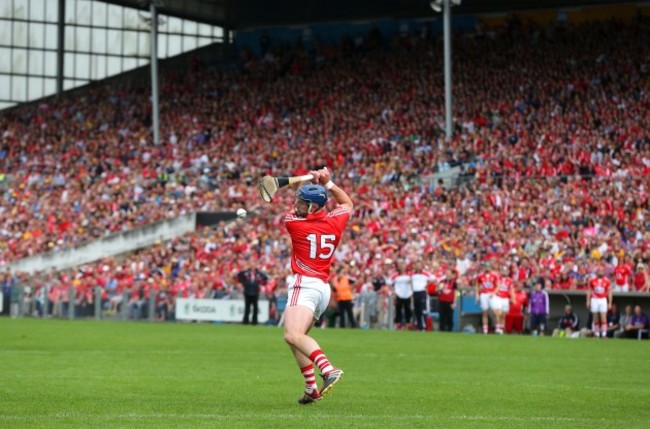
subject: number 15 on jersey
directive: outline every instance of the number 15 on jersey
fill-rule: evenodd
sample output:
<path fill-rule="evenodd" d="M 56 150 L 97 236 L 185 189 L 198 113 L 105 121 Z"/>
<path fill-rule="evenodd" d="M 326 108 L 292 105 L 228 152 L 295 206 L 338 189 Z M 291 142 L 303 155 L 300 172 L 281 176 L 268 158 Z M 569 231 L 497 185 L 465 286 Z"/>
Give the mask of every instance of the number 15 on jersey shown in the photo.
<path fill-rule="evenodd" d="M 310 250 L 309 255 L 311 259 L 329 259 L 332 255 L 335 249 L 334 243 L 336 240 L 336 234 L 317 234 L 313 233 L 306 236 L 310 244 Z"/>

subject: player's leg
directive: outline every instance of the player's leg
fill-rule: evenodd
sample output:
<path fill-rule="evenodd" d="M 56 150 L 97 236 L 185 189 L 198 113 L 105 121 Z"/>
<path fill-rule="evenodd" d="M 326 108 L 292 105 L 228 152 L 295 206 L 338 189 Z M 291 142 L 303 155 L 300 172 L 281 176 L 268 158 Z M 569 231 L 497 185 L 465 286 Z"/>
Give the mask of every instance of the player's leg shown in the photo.
<path fill-rule="evenodd" d="M 595 337 L 598 338 L 600 335 L 599 311 L 599 298 L 592 298 L 590 305 L 590 311 L 592 315 L 592 328 L 591 326 L 593 332 Z"/>
<path fill-rule="evenodd" d="M 313 322 L 313 311 L 309 308 L 299 305 L 294 305 L 289 307 L 285 310 L 284 339 L 291 348 L 296 350 L 306 356 L 310 356 L 314 351 L 320 348 L 314 339 L 307 335 L 308 332 Z"/>
<path fill-rule="evenodd" d="M 488 322 L 489 300 L 489 295 L 487 294 L 480 294 L 480 305 L 482 312 L 482 328 L 483 334 L 487 334 L 488 332 Z"/>
<path fill-rule="evenodd" d="M 502 313 L 500 309 L 498 308 L 494 308 L 493 311 L 494 316 L 495 320 L 495 333 L 502 333 Z"/>
<path fill-rule="evenodd" d="M 343 375 L 343 371 L 339 368 L 333 367 L 323 352 L 319 349 L 313 353 L 308 357 L 319 367 L 323 379 L 323 383 L 319 389 L 322 396 L 326 396 L 332 389 L 335 384 L 340 380 Z M 330 300 L 331 290 L 329 286 L 323 283 L 321 287 L 316 290 L 321 294 L 316 300 L 314 312 L 315 317 L 317 317 L 325 311 Z"/>
<path fill-rule="evenodd" d="M 488 310 L 483 310 L 482 313 L 482 330 L 484 334 L 487 334 L 488 332 Z"/>
<path fill-rule="evenodd" d="M 592 319 L 591 317 L 592 323 L 591 327 L 586 326 L 586 328 L 590 328 L 594 335 L 597 339 L 600 335 L 600 328 L 599 313 L 596 311 L 592 311 L 591 313 Z"/>
<path fill-rule="evenodd" d="M 592 323 L 591 327 L 587 326 L 586 327 L 588 330 L 590 327 L 593 333 L 596 338 L 599 337 L 600 331 L 599 315 L 597 311 L 593 311 L 591 312 L 592 318 Z"/>
<path fill-rule="evenodd" d="M 297 401 L 303 405 L 319 401 L 321 397 L 316 384 L 316 376 L 314 366 L 310 359 L 297 349 L 292 346 L 289 346 L 292 352 L 305 381 L 305 394 Z M 315 321 L 312 322 L 306 333 L 307 334 Z"/>
<path fill-rule="evenodd" d="M 606 298 L 602 298 L 601 301 L 599 310 L 600 316 L 601 330 L 601 338 L 606 338 L 607 334 L 607 318 L 608 302 Z"/>
<path fill-rule="evenodd" d="M 502 334 L 505 326 L 505 320 L 506 316 L 509 312 L 510 308 L 510 302 L 508 298 L 500 298 L 501 321 L 501 330 Z"/>
<path fill-rule="evenodd" d="M 319 317 L 325 309 L 329 301 L 330 289 L 325 287 L 314 289 L 304 288 L 291 288 L 289 299 L 290 305 L 285 309 L 284 339 L 291 348 L 301 369 L 305 368 L 307 361 L 303 356 L 318 367 L 324 379 L 324 383 L 320 390 L 321 395 L 327 394 L 333 385 L 340 379 L 343 372 L 332 366 L 316 341 L 307 334 L 311 328 L 315 316 Z M 306 283 L 309 279 L 298 279 Z"/>
<path fill-rule="evenodd" d="M 501 300 L 498 296 L 494 296 L 490 298 L 489 307 L 492 312 L 494 318 L 495 328 L 495 334 L 503 334 L 502 317 Z"/>
<path fill-rule="evenodd" d="M 316 350 L 320 348 L 315 341 L 307 335 L 313 324 L 313 311 L 306 307 L 296 305 L 287 307 L 285 311 L 284 330 L 284 338 L 291 350 L 305 380 L 305 392 L 302 398 L 297 401 L 301 404 L 306 404 L 318 401 L 321 397 L 316 385 L 314 365 L 309 358 L 310 350 Z"/>
<path fill-rule="evenodd" d="M 602 338 L 606 338 L 607 336 L 607 327 L 608 329 L 606 313 L 601 311 L 600 314 L 600 321 L 601 325 L 600 330 L 600 337 Z M 606 304 L 603 306 L 606 307 Z"/>

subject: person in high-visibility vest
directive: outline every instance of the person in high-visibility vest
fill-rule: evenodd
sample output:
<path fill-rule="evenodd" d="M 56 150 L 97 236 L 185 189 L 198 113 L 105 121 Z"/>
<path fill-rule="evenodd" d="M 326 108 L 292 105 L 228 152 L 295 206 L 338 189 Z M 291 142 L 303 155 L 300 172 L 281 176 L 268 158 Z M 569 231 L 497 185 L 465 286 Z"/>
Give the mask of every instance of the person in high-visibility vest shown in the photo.
<path fill-rule="evenodd" d="M 346 327 L 346 314 L 350 321 L 350 325 L 352 328 L 356 328 L 356 323 L 353 314 L 353 299 L 354 297 L 351 285 L 357 280 L 348 274 L 347 274 L 345 270 L 340 270 L 336 278 L 334 279 L 332 287 L 336 294 L 336 297 L 338 304 L 340 323 L 340 327 L 342 328 Z"/>

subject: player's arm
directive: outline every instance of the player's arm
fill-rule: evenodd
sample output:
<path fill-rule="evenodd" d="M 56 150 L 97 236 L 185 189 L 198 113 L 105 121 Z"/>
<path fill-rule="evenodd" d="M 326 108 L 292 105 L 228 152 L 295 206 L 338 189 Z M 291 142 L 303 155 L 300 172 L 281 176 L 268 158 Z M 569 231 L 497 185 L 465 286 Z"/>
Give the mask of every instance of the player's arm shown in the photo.
<path fill-rule="evenodd" d="M 590 307 L 591 293 L 591 289 L 589 286 L 587 290 L 586 301 L 586 305 L 588 309 Z"/>
<path fill-rule="evenodd" d="M 324 168 L 318 171 L 319 175 L 318 177 L 319 183 L 331 192 L 338 205 L 342 206 L 346 208 L 351 212 L 353 209 L 353 203 L 351 199 L 347 193 L 332 182 L 331 175 L 328 169 Z"/>

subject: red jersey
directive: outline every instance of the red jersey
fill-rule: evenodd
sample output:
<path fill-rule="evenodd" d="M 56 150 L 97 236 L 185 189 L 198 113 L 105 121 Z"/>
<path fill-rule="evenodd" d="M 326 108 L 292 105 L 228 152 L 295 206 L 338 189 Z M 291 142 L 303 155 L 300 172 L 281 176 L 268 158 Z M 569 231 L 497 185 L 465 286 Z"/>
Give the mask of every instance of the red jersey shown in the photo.
<path fill-rule="evenodd" d="M 525 281 L 529 279 L 530 278 L 532 274 L 532 270 L 530 268 L 526 267 L 519 267 L 516 272 L 516 274 L 517 280 L 521 281 Z"/>
<path fill-rule="evenodd" d="M 559 280 L 558 282 L 554 284 L 553 289 L 567 290 L 571 289 L 572 285 L 572 280 L 568 278 L 564 280 Z"/>
<path fill-rule="evenodd" d="M 456 283 L 455 279 L 446 279 L 442 281 L 442 287 L 438 294 L 438 301 L 443 302 L 449 303 L 453 303 L 454 299 L 455 291 L 456 287 Z"/>
<path fill-rule="evenodd" d="M 547 257 L 540 260 L 539 265 L 543 268 L 549 268 L 547 269 L 552 270 L 555 268 L 556 264 L 555 258 L 551 257 Z"/>
<path fill-rule="evenodd" d="M 527 293 L 523 291 L 514 291 L 514 301 L 510 305 L 509 310 L 509 314 L 514 315 L 521 315 L 523 310 L 524 306 L 528 305 L 528 298 Z"/>
<path fill-rule="evenodd" d="M 540 260 L 540 266 L 549 270 L 554 275 L 558 275 L 561 270 L 562 266 L 561 265 L 556 259 L 552 257 L 549 257 L 544 259 Z"/>
<path fill-rule="evenodd" d="M 589 281 L 589 288 L 592 292 L 592 298 L 607 298 L 609 290 L 611 286 L 610 280 L 604 277 L 600 278 L 596 277 Z"/>
<path fill-rule="evenodd" d="M 499 278 L 499 275 L 493 272 L 487 273 L 482 273 L 477 277 L 480 287 L 479 293 L 483 294 L 488 293 L 490 294 L 495 292 Z"/>
<path fill-rule="evenodd" d="M 616 267 L 614 271 L 615 283 L 620 286 L 624 285 L 629 284 L 629 279 L 632 274 L 632 272 L 630 268 L 627 264 L 623 264 Z"/>
<path fill-rule="evenodd" d="M 642 270 L 638 270 L 635 274 L 634 279 L 634 285 L 637 291 L 641 290 L 645 285 L 646 281 L 646 278 L 644 273 Z"/>
<path fill-rule="evenodd" d="M 509 277 L 501 277 L 497 283 L 497 296 L 503 298 L 511 298 L 511 292 L 514 288 L 513 280 Z"/>
<path fill-rule="evenodd" d="M 334 252 L 341 238 L 343 230 L 351 214 L 347 208 L 340 206 L 331 212 L 319 211 L 303 218 L 296 216 L 293 212 L 285 215 L 285 225 L 290 235 L 293 249 L 291 262 L 293 273 L 318 278 L 326 282 L 328 281 L 331 264 Z"/>

